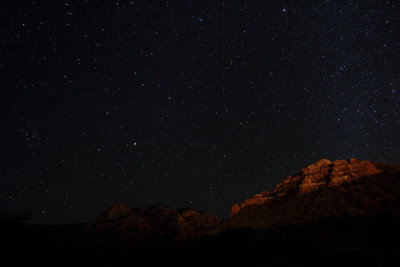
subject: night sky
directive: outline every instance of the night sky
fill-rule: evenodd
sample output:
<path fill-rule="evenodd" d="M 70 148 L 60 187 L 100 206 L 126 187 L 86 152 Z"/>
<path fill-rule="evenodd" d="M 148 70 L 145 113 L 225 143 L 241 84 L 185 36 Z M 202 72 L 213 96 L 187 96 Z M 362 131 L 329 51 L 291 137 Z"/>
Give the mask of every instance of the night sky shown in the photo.
<path fill-rule="evenodd" d="M 146 1 L 88 1 L 2 1 L 0 11 L 1 38 L 0 61 L 1 140 L 0 145 L 0 213 L 31 213 L 33 222 L 54 223 L 91 222 L 95 216 L 115 202 L 122 202 L 133 207 L 161 202 L 171 208 L 189 207 L 209 212 L 221 218 L 228 217 L 231 205 L 264 190 L 271 190 L 285 178 L 320 158 L 337 159 L 354 158 L 400 164 L 400 4 L 396 1 Z"/>

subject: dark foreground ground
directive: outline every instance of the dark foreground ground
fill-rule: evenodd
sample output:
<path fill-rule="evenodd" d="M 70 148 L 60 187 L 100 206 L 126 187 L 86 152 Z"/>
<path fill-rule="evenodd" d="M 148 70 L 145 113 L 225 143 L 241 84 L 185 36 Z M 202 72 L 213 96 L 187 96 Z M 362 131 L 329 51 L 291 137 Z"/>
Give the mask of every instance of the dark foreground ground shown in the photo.
<path fill-rule="evenodd" d="M 2 251 L 4 263 L 10 260 L 9 266 L 29 266 L 40 264 L 37 266 L 400 266 L 400 252 L 398 224 L 398 217 L 375 221 L 371 219 L 357 218 L 344 224 L 336 221 L 318 222 L 311 225 L 301 227 L 285 226 L 270 230 L 238 229 L 226 230 L 217 235 L 182 241 L 164 241 L 160 244 L 136 246 L 122 245 L 89 245 L 79 240 L 78 235 L 70 233 L 79 233 L 85 225 L 50 226 L 26 225 L 2 225 Z"/>

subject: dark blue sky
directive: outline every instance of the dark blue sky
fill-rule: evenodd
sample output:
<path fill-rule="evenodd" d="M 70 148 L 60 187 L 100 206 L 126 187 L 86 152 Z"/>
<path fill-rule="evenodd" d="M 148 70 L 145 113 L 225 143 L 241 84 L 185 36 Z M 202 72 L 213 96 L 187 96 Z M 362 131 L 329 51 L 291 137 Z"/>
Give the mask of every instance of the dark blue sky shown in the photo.
<path fill-rule="evenodd" d="M 400 30 L 399 3 L 391 1 L 178 1 L 115 1 L 89 1 L 7 1 L 1 4 L 1 118 L 2 126 L 0 148 L 0 212 L 31 212 L 35 222 L 52 223 L 88 222 L 114 202 L 120 201 L 132 207 L 161 202 L 171 208 L 188 207 L 207 211 L 221 218 L 228 216 L 231 205 L 264 190 L 272 190 L 276 184 L 307 165 L 324 157 L 332 160 L 354 158 L 400 164 Z"/>

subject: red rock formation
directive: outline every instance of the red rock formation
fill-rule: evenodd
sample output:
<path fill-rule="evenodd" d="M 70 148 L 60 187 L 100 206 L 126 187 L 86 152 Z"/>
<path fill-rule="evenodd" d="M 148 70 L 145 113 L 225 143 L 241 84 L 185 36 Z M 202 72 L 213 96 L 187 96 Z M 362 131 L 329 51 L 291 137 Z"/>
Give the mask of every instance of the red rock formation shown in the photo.
<path fill-rule="evenodd" d="M 301 183 L 299 187 L 299 190 L 301 194 L 310 192 L 318 188 L 323 185 L 327 184 L 330 170 L 331 170 L 332 162 L 326 159 L 322 159 L 317 162 L 306 167 L 301 170 Z"/>
<path fill-rule="evenodd" d="M 169 239 L 184 238 L 188 236 L 188 226 L 185 220 L 178 211 L 169 209 L 161 204 L 150 206 L 134 209 L 135 214 L 139 215 L 141 217 L 151 225 L 157 232 L 160 238 Z"/>
<path fill-rule="evenodd" d="M 127 217 L 134 214 L 131 208 L 130 208 L 126 206 L 122 203 L 115 203 L 107 210 L 97 216 L 94 222 L 94 224 L 100 224 L 102 223 L 111 221 L 116 220 Z"/>
<path fill-rule="evenodd" d="M 107 210 L 99 215 L 91 226 L 89 226 L 87 230 L 92 231 L 99 234 L 108 233 L 111 231 L 114 233 L 113 238 L 116 238 L 123 242 L 128 242 L 132 240 L 142 240 L 155 235 L 155 229 L 147 222 L 141 217 L 136 214 L 128 207 L 121 203 L 118 203 L 113 205 Z"/>
<path fill-rule="evenodd" d="M 93 224 L 87 227 L 88 232 L 93 234 L 94 238 L 112 239 L 116 242 L 126 242 L 131 243 L 155 240 L 160 241 L 171 240 L 194 237 L 206 234 L 217 226 L 219 222 L 215 217 L 209 214 L 189 209 L 172 210 L 167 208 L 161 204 L 133 209 L 130 208 L 121 203 L 118 203 L 113 205 L 106 211 L 98 215 Z M 103 242 L 107 243 L 107 239 Z"/>
<path fill-rule="evenodd" d="M 253 198 L 245 200 L 241 205 L 240 207 L 242 208 L 247 206 L 256 205 L 260 205 L 275 198 L 275 195 L 269 192 L 269 191 L 265 191 L 254 195 Z"/>
<path fill-rule="evenodd" d="M 238 204 L 236 203 L 232 206 L 230 216 L 232 216 L 236 214 L 240 211 L 240 208 Z"/>
<path fill-rule="evenodd" d="M 177 210 L 184 219 L 187 225 L 187 233 L 189 237 L 193 237 L 202 235 L 206 234 L 211 230 L 215 228 L 219 223 L 219 222 L 216 217 L 212 215 L 205 212 L 201 212 L 196 210 L 190 209 L 179 209 L 181 210 Z"/>
<path fill-rule="evenodd" d="M 273 192 L 271 193 L 267 191 L 255 195 L 251 198 L 244 201 L 240 206 L 236 204 L 232 207 L 231 216 L 235 215 L 242 209 L 249 206 L 265 204 L 281 198 L 291 194 L 305 194 L 317 190 L 322 187 L 327 186 L 331 187 L 340 185 L 345 182 L 351 182 L 359 179 L 363 177 L 373 176 L 382 172 L 384 168 L 389 168 L 387 165 L 378 163 L 372 163 L 368 161 L 359 161 L 353 158 L 348 161 L 344 160 L 337 160 L 333 162 L 326 159 L 322 159 L 302 169 L 300 173 L 290 176 L 281 183 L 277 185 Z"/>

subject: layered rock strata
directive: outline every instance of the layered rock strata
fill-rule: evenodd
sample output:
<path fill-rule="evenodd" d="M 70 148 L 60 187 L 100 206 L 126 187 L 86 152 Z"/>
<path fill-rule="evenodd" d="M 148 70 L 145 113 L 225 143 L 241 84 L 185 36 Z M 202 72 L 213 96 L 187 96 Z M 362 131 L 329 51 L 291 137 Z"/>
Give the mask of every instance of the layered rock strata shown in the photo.
<path fill-rule="evenodd" d="M 255 195 L 251 198 L 246 200 L 239 206 L 236 202 L 231 209 L 231 216 L 235 215 L 242 209 L 249 206 L 265 204 L 284 197 L 290 194 L 305 194 L 319 189 L 322 187 L 333 187 L 341 185 L 342 183 L 355 181 L 365 177 L 377 175 L 382 172 L 386 165 L 378 163 L 374 163 L 367 161 L 359 161 L 353 158 L 349 160 L 337 160 L 333 162 L 327 159 L 322 159 L 302 169 L 300 173 L 290 176 L 281 183 L 276 186 L 273 192 L 265 191 Z"/>

